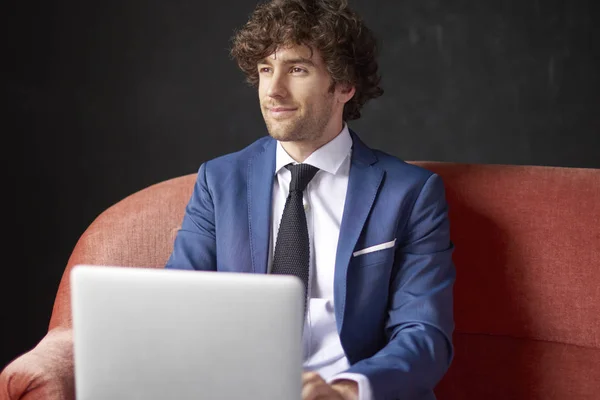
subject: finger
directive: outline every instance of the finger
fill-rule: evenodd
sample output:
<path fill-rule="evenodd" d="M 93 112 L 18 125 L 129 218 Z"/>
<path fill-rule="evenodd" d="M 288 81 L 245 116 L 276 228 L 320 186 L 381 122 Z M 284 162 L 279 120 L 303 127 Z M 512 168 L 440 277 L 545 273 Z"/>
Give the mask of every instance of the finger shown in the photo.
<path fill-rule="evenodd" d="M 332 395 L 337 394 L 328 384 L 321 380 L 316 381 L 311 381 L 307 383 L 303 386 L 302 393 L 302 400 L 316 400 L 319 398 L 327 398 Z"/>
<path fill-rule="evenodd" d="M 311 382 L 324 381 L 321 376 L 316 372 L 311 372 L 313 371 L 309 372 L 304 372 L 302 375 L 302 381 L 303 385 L 306 383 Z"/>

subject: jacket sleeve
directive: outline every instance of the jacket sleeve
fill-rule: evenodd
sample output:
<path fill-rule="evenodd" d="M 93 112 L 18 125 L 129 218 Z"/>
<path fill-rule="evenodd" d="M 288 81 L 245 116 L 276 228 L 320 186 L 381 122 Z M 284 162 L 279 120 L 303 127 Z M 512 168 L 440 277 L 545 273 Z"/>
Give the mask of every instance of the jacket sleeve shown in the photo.
<path fill-rule="evenodd" d="M 201 270 L 216 270 L 216 246 L 214 206 L 207 178 L 207 164 L 203 163 L 199 169 L 193 192 L 186 208 L 181 227 L 178 231 L 174 243 L 174 247 L 165 268 L 170 269 Z"/>
<path fill-rule="evenodd" d="M 390 297 L 386 333 L 389 339 L 388 344 L 373 356 L 355 363 L 347 372 L 363 374 L 369 378 L 375 399 L 429 399 L 435 386 L 447 371 L 453 357 L 452 334 L 454 329 L 453 310 L 453 286 L 455 279 L 455 270 L 452 260 L 453 245 L 451 241 L 444 188 L 441 178 L 433 173 L 424 184 L 410 212 L 407 224 L 398 234 L 403 239 L 396 252 L 395 261 L 390 283 Z"/>

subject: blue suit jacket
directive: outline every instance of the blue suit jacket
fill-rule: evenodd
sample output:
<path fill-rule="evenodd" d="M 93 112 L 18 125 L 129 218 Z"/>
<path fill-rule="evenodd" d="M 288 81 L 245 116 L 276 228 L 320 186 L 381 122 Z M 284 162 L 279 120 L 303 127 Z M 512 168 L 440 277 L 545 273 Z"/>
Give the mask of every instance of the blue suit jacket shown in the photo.
<path fill-rule="evenodd" d="M 451 257 L 453 249 L 449 234 L 449 224 L 443 184 L 439 176 L 379 151 L 368 148 L 352 131 L 353 147 L 346 202 L 344 208 L 334 273 L 334 299 L 336 320 L 342 346 L 351 365 L 348 371 L 365 375 L 370 381 L 375 399 L 434 399 L 433 389 L 446 371 L 452 358 L 453 306 L 453 287 L 455 272 Z M 276 140 L 265 136 L 241 151 L 206 162 L 200 167 L 193 193 L 186 210 L 167 268 L 259 273 L 266 273 L 269 247 L 272 187 L 275 174 Z M 395 240 L 395 247 L 356 256 L 352 252 Z"/>

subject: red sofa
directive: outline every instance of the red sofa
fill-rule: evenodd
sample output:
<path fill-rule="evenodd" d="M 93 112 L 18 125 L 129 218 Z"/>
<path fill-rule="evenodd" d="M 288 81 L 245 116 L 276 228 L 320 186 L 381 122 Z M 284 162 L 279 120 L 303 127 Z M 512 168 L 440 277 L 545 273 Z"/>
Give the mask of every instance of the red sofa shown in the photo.
<path fill-rule="evenodd" d="M 449 371 L 435 390 L 439 400 L 501 400 L 514 399 L 567 400 L 600 399 L 600 169 L 417 162 L 422 166 L 441 175 L 446 185 L 457 274 L 455 289 L 455 357 Z M 10 363 L 0 374 L 0 400 L 74 399 L 72 344 L 68 273 L 71 267 L 79 263 L 109 265 L 162 267 L 167 259 L 195 178 L 193 174 L 156 184 L 128 197 L 102 213 L 81 236 L 70 258 L 57 294 L 47 336 L 33 349 Z"/>

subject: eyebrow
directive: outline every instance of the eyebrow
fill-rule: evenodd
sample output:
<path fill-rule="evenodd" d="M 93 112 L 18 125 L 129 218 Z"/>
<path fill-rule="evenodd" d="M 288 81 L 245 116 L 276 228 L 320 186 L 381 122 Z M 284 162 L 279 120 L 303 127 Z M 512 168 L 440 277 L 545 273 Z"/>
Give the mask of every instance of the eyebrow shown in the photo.
<path fill-rule="evenodd" d="M 295 58 L 285 59 L 281 60 L 282 63 L 287 65 L 294 64 L 303 64 L 315 67 L 315 63 L 311 60 L 307 58 L 301 57 L 297 57 L 299 58 Z M 271 61 L 267 58 L 262 59 L 258 64 L 261 64 L 272 65 Z"/>

